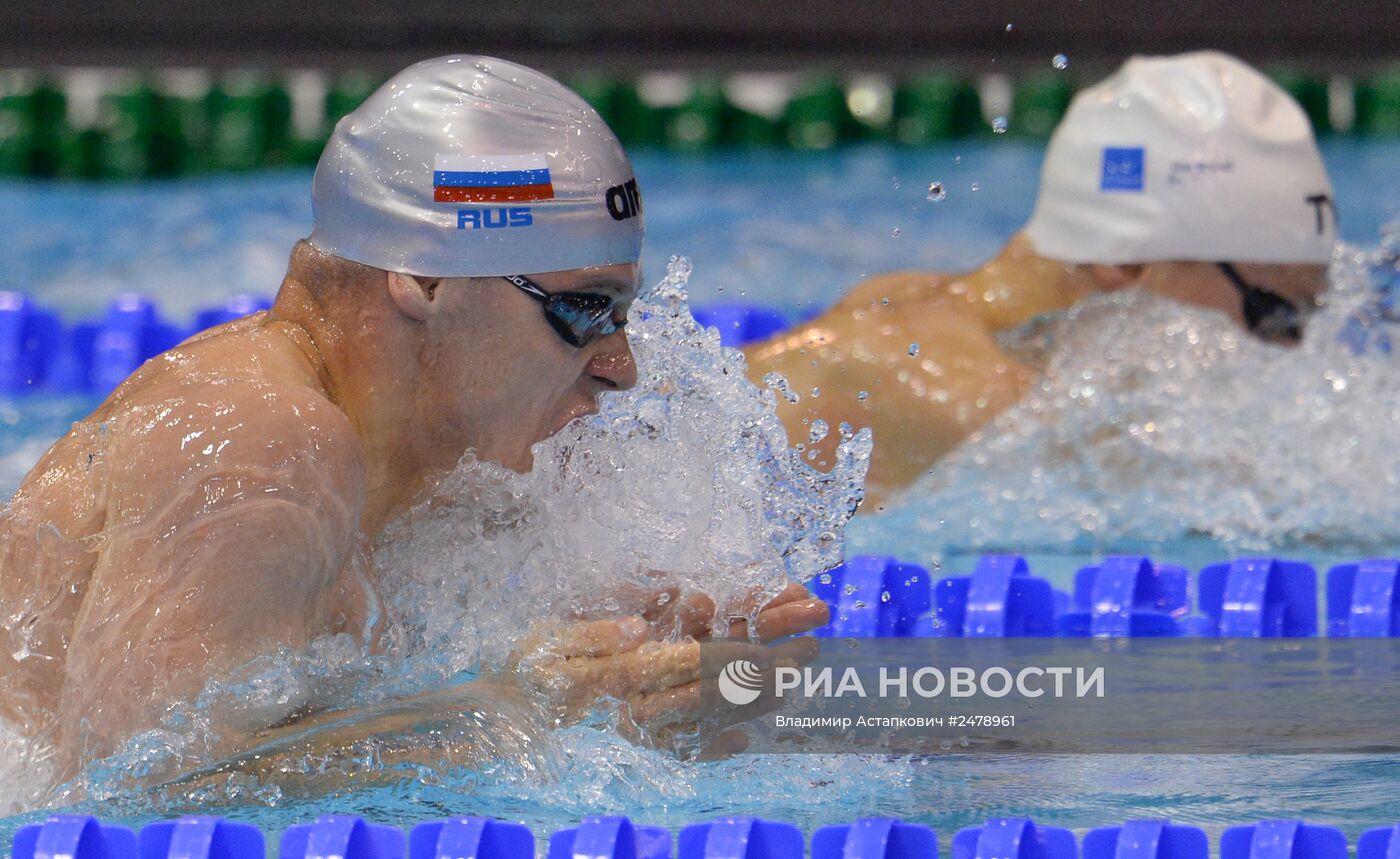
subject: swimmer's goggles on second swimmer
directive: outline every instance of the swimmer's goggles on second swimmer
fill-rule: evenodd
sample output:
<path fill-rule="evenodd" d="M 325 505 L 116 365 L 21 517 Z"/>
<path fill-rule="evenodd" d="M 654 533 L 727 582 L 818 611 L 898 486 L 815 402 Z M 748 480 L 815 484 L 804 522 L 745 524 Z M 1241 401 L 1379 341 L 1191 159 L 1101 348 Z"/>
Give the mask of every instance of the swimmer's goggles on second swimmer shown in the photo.
<path fill-rule="evenodd" d="M 1295 343 L 1301 340 L 1306 314 L 1302 309 L 1273 292 L 1250 284 L 1243 278 L 1231 263 L 1218 261 L 1217 266 L 1239 293 L 1242 299 L 1243 313 L 1247 330 L 1264 339 Z"/>
<path fill-rule="evenodd" d="M 561 338 L 574 347 L 583 347 L 600 337 L 610 334 L 624 327 L 626 321 L 614 322 L 613 317 L 616 307 L 623 303 L 622 299 L 597 293 L 571 292 L 547 293 L 534 281 L 522 275 L 507 275 L 501 277 L 541 303 L 547 320 Z"/>

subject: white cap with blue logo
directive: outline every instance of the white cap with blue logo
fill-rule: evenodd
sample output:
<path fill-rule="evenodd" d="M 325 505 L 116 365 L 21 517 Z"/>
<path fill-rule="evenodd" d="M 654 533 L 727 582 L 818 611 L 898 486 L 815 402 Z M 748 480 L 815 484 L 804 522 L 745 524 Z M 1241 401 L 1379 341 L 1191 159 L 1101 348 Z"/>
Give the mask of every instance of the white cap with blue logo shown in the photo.
<path fill-rule="evenodd" d="M 377 268 L 426 276 L 489 276 L 557 271 L 638 261 L 644 232 L 641 200 L 629 160 L 606 123 L 583 99 L 556 81 L 532 69 L 499 59 L 459 55 L 426 60 L 401 71 L 338 123 L 321 156 L 313 183 L 314 229 L 308 241 L 327 253 Z"/>
<path fill-rule="evenodd" d="M 1167 57 L 1134 57 L 1110 78 L 1078 94 L 1051 139 L 1043 165 L 1040 192 L 1025 233 L 1038 254 L 1065 262 L 1123 264 L 1178 260 L 1271 263 L 1327 263 L 1337 234 L 1331 186 L 1307 116 L 1285 91 L 1250 66 L 1221 52 L 1206 51 Z"/>

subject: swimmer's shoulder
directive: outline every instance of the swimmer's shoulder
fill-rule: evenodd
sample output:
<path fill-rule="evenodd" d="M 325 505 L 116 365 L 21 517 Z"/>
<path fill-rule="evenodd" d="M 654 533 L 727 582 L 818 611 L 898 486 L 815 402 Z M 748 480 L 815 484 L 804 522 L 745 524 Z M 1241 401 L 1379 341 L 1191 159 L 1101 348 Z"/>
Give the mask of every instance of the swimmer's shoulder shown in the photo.
<path fill-rule="evenodd" d="M 266 326 L 232 324 L 219 333 L 189 341 L 150 362 L 128 380 L 88 419 L 108 440 L 107 462 L 113 491 L 147 495 L 149 487 L 169 486 L 207 475 L 276 472 L 289 481 L 312 481 L 345 498 L 359 498 L 364 492 L 364 458 L 358 437 L 346 414 L 328 396 L 297 345 Z"/>

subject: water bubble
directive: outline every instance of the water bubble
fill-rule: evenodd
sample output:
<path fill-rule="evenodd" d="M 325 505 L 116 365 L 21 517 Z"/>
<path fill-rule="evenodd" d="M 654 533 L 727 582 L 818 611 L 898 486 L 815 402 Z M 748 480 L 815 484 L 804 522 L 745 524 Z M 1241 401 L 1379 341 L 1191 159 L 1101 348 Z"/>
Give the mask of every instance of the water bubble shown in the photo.
<path fill-rule="evenodd" d="M 934 181 L 929 184 L 928 188 L 927 199 L 931 202 L 940 202 L 946 198 L 946 190 L 943 184 L 938 181 Z"/>
<path fill-rule="evenodd" d="M 970 186 L 970 191 L 975 192 L 980 191 L 980 182 L 973 182 Z"/>
<path fill-rule="evenodd" d="M 900 236 L 901 232 L 899 228 L 896 227 L 891 230 L 891 238 L 897 238 Z"/>
<path fill-rule="evenodd" d="M 860 390 L 857 395 L 857 399 L 860 401 L 864 401 L 868 399 L 869 393 L 865 390 Z"/>
<path fill-rule="evenodd" d="M 1012 32 L 1013 28 L 1013 23 L 1008 23 L 1005 28 L 1006 33 L 1007 32 Z"/>
<path fill-rule="evenodd" d="M 908 348 L 908 352 L 909 356 L 914 357 L 918 355 L 920 350 L 920 346 L 918 342 L 912 342 Z"/>
<path fill-rule="evenodd" d="M 820 387 L 812 387 L 810 394 L 811 397 L 816 398 L 820 397 L 821 393 Z"/>
<path fill-rule="evenodd" d="M 825 420 L 817 419 L 812 422 L 809 434 L 808 443 L 815 444 L 826 438 L 829 432 L 829 426 Z"/>
<path fill-rule="evenodd" d="M 994 133 L 1001 134 L 1006 132 L 1008 123 L 1006 116 L 1002 115 L 998 115 L 992 119 L 992 129 Z"/>
<path fill-rule="evenodd" d="M 890 303 L 890 299 L 887 297 L 882 297 L 880 301 L 882 306 L 888 306 Z"/>
<path fill-rule="evenodd" d="M 959 165 L 961 162 L 961 155 L 955 155 L 953 161 L 955 165 Z"/>
<path fill-rule="evenodd" d="M 1057 53 L 1052 59 L 1052 67 L 1057 70 L 1063 70 L 1068 67 L 1069 60 L 1068 55 L 1061 53 Z"/>

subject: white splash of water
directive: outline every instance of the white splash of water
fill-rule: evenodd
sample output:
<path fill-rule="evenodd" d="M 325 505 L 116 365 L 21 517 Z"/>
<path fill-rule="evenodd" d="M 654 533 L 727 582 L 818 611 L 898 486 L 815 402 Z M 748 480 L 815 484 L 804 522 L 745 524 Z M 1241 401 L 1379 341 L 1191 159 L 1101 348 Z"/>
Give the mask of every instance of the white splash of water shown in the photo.
<path fill-rule="evenodd" d="M 655 588 L 652 571 L 664 572 L 666 583 L 711 596 L 722 614 L 733 614 L 739 601 L 754 590 L 775 595 L 788 581 L 808 579 L 840 561 L 842 528 L 860 499 L 870 445 L 868 432 L 843 443 L 830 473 L 812 470 L 791 447 L 774 410 L 774 394 L 748 382 L 740 352 L 720 347 L 717 331 L 701 329 L 689 314 L 685 290 L 690 264 L 677 258 L 658 288 L 634 304 L 631 337 L 641 376 L 634 390 L 602 397 L 599 414 L 569 427 L 536 448 L 534 472 L 518 476 L 466 459 L 433 499 L 389 527 L 374 558 L 392 593 L 392 606 L 415 651 L 454 655 L 445 666 L 453 671 L 495 661 L 530 621 L 581 605 L 610 608 L 606 595 L 623 582 Z"/>

